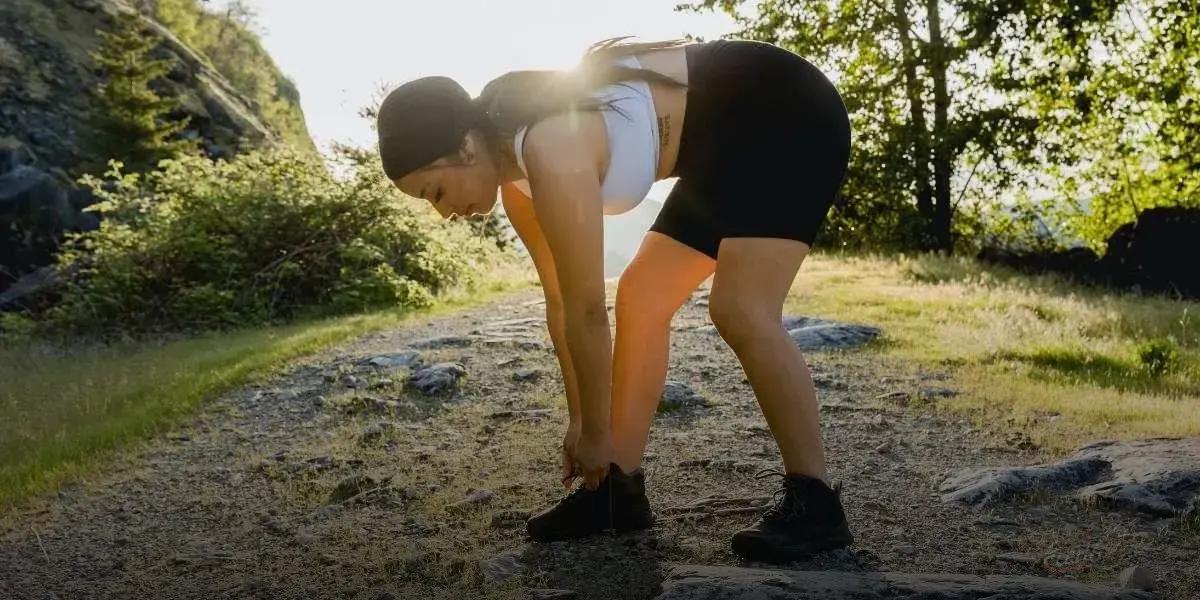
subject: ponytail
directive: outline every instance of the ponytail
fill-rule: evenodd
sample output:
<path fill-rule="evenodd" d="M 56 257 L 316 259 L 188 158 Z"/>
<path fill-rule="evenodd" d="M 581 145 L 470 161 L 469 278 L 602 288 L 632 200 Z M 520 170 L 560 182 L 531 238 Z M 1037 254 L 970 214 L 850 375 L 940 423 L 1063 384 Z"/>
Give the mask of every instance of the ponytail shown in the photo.
<path fill-rule="evenodd" d="M 511 138 L 519 130 L 555 114 L 569 111 L 615 109 L 610 102 L 590 97 L 590 92 L 620 81 L 639 80 L 686 88 L 683 83 L 655 71 L 614 64 L 615 59 L 628 55 L 680 46 L 689 42 L 681 39 L 641 43 L 619 43 L 630 36 L 602 40 L 590 46 L 577 66 L 567 71 L 545 70 L 528 70 L 508 72 L 489 82 L 471 103 L 481 117 L 477 125 L 491 145 L 501 148 L 507 148 L 503 141 Z"/>

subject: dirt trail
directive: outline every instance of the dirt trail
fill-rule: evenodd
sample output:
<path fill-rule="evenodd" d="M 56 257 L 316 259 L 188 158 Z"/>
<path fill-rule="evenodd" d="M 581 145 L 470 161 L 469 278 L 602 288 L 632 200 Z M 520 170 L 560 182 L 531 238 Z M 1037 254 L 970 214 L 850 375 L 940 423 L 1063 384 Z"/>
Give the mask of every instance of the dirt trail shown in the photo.
<path fill-rule="evenodd" d="M 755 470 L 780 465 L 776 450 L 733 353 L 710 331 L 701 291 L 675 318 L 669 379 L 686 383 L 711 404 L 658 415 L 646 463 L 648 492 L 660 522 L 652 532 L 550 544 L 525 541 L 521 513 L 559 498 L 557 446 L 566 417 L 558 369 L 544 329 L 539 293 L 533 290 L 462 312 L 371 335 L 297 362 L 265 385 L 245 387 L 213 400 L 189 425 L 154 442 L 132 459 L 5 517 L 0 535 L 0 598 L 244 598 L 527 598 L 535 587 L 574 590 L 579 598 L 652 598 L 669 563 L 736 564 L 727 539 L 773 491 L 773 482 L 754 480 Z M 1161 598 L 1200 599 L 1200 575 L 1195 570 L 1200 543 L 1195 533 L 1173 522 L 1088 509 L 1061 498 L 1031 498 L 984 512 L 941 502 L 937 487 L 948 471 L 964 466 L 1027 463 L 1039 458 L 1020 433 L 973 430 L 967 421 L 896 401 L 914 388 L 949 394 L 944 373 L 889 371 L 872 352 L 807 353 L 818 384 L 827 449 L 834 479 L 845 482 L 843 497 L 858 544 L 794 567 L 805 569 L 1028 574 L 1115 585 L 1119 570 L 1139 564 L 1158 576 Z M 373 367 L 362 360 L 400 364 L 415 345 L 427 363 L 458 362 L 467 370 L 460 392 L 428 397 L 403 384 L 408 367 Z"/>

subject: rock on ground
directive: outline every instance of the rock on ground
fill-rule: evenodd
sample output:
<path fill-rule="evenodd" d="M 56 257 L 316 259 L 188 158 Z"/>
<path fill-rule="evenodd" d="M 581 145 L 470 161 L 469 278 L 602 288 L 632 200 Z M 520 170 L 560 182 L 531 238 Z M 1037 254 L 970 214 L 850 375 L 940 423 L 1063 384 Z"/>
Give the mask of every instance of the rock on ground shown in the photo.
<path fill-rule="evenodd" d="M 1105 441 L 1084 446 L 1072 455 L 1056 463 L 1023 467 L 1005 467 L 978 469 L 964 469 L 948 477 L 941 486 L 943 500 L 982 507 L 991 505 L 1018 494 L 1041 490 L 1062 492 L 1074 490 L 1074 496 L 1080 501 L 1116 508 L 1129 509 L 1161 516 L 1186 516 L 1200 513 L 1200 437 L 1188 438 L 1154 438 L 1121 442 Z"/>
<path fill-rule="evenodd" d="M 466 375 L 465 367 L 461 364 L 450 362 L 441 362 L 417 370 L 408 377 L 408 384 L 424 394 L 429 395 L 446 392 L 456 387 L 460 379 Z"/>
<path fill-rule="evenodd" d="M 801 350 L 824 350 L 853 348 L 873 340 L 881 334 L 881 329 L 872 326 L 842 323 L 804 316 L 784 316 L 783 324 L 789 335 L 797 344 Z"/>
<path fill-rule="evenodd" d="M 420 352 L 413 350 L 407 350 L 400 352 L 376 355 L 363 360 L 363 364 L 383 368 L 412 367 L 419 366 L 422 362 L 422 356 Z"/>
<path fill-rule="evenodd" d="M 520 573 L 525 569 L 521 559 L 524 550 L 519 548 L 505 551 L 487 559 L 479 560 L 480 571 L 485 581 L 489 583 L 498 583 L 506 580 Z"/>
<path fill-rule="evenodd" d="M 706 399 L 698 394 L 685 383 L 671 380 L 666 382 L 657 409 L 659 413 L 707 407 L 709 405 Z"/>
<path fill-rule="evenodd" d="M 800 349 L 806 351 L 847 349 L 856 347 L 866 343 L 881 335 L 882 331 L 878 328 L 866 325 L 843 323 L 805 316 L 784 316 L 783 326 Z M 700 326 L 696 331 L 708 333 L 718 333 L 713 325 Z"/>
<path fill-rule="evenodd" d="M 945 574 L 914 574 L 889 572 L 790 571 L 714 566 L 676 565 L 663 583 L 663 591 L 655 600 L 915 600 L 919 599 L 960 600 L 1000 599 L 1007 600 L 1149 600 L 1156 597 L 1149 592 L 1092 586 L 1069 581 L 1026 576 Z"/>

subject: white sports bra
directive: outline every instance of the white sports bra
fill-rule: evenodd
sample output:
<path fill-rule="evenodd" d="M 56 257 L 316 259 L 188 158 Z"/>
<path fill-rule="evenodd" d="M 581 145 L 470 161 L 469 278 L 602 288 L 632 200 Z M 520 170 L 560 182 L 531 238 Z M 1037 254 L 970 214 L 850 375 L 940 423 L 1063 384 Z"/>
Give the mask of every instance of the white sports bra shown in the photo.
<path fill-rule="evenodd" d="M 612 105 L 621 112 L 607 108 L 602 110 L 609 149 L 609 165 L 601 186 L 604 215 L 619 214 L 630 210 L 643 200 L 655 180 L 659 161 L 659 133 L 655 110 L 649 84 L 641 79 L 614 83 L 592 92 L 592 97 L 603 100 L 613 100 Z M 523 140 L 528 127 L 523 127 L 516 132 L 514 146 L 517 162 L 522 172 L 528 175 L 523 158 Z M 640 69 L 640 63 L 634 55 L 617 58 L 614 63 Z M 527 195 L 531 195 L 528 178 L 513 182 L 515 186 Z"/>

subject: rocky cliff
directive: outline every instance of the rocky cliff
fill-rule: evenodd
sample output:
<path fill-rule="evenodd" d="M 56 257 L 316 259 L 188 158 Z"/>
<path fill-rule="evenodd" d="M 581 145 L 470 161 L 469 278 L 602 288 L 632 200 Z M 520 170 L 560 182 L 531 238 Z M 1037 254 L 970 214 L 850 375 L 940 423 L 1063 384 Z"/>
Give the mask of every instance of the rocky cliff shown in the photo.
<path fill-rule="evenodd" d="M 71 181 L 79 175 L 84 164 L 102 162 L 103 157 L 88 157 L 85 142 L 92 133 L 88 123 L 93 100 L 90 92 L 99 82 L 90 53 L 100 41 L 96 31 L 110 28 L 113 15 L 131 8 L 121 0 L 3 0 L 0 4 L 0 290 L 6 289 L 17 277 L 49 262 L 62 232 L 95 226 L 95 218 L 78 210 L 92 201 L 87 194 L 72 189 Z M 262 146 L 282 143 L 280 134 L 257 112 L 257 107 L 210 65 L 209 61 L 155 21 L 147 20 L 151 30 L 163 40 L 158 52 L 177 59 L 164 84 L 180 98 L 190 121 L 186 135 L 200 140 L 203 151 L 214 157 L 229 156 L 245 145 Z"/>

